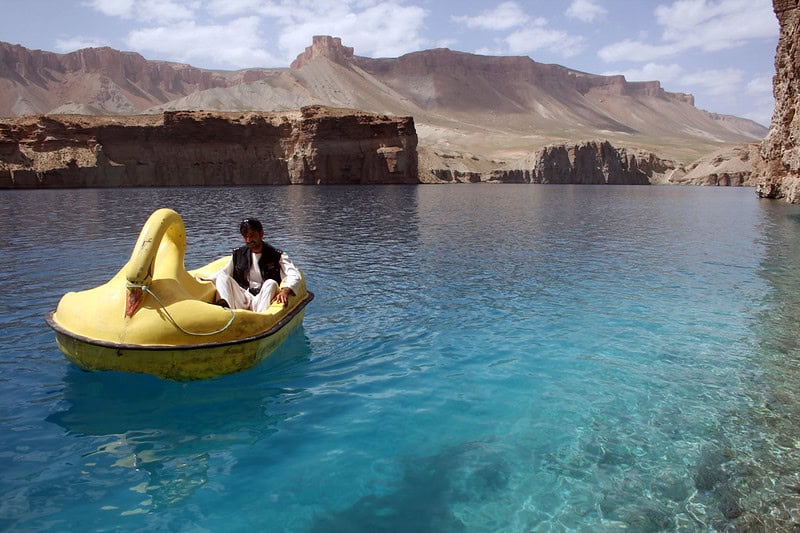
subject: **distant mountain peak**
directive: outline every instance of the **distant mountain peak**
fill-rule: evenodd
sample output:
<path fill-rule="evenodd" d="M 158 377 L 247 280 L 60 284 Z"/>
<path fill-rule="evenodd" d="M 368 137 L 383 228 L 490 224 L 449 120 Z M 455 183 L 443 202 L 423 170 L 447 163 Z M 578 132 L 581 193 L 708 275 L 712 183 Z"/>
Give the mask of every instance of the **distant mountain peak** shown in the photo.
<path fill-rule="evenodd" d="M 354 47 L 347 47 L 342 45 L 341 38 L 324 35 L 318 35 L 313 37 L 311 46 L 306 48 L 290 65 L 291 70 L 299 69 L 316 58 L 323 57 L 339 64 L 346 65 L 353 57 L 354 51 Z"/>
<path fill-rule="evenodd" d="M 459 150 L 501 160 L 517 159 L 543 143 L 579 140 L 601 136 L 622 146 L 645 147 L 669 157 L 689 161 L 725 143 L 749 142 L 767 135 L 764 127 L 736 117 L 719 117 L 695 108 L 691 94 L 666 92 L 658 81 L 628 82 L 623 75 L 606 76 L 577 71 L 560 65 L 539 63 L 529 57 L 480 55 L 441 48 L 412 52 L 396 58 L 372 58 L 354 54 L 354 48 L 342 45 L 342 38 L 319 34 L 288 68 L 215 71 L 171 62 L 147 60 L 135 52 L 122 52 L 107 48 L 92 48 L 66 54 L 30 50 L 0 41 L 0 117 L 47 113 L 91 113 L 114 114 L 157 113 L 166 110 L 284 111 L 313 104 L 413 117 L 420 130 L 420 142 L 446 151 Z"/>

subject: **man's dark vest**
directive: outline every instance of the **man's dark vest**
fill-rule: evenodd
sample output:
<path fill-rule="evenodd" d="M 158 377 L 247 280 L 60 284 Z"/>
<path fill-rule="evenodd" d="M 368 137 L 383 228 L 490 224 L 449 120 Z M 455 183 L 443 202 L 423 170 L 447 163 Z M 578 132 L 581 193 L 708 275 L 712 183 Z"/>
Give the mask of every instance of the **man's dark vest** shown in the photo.
<path fill-rule="evenodd" d="M 280 259 L 282 252 L 266 243 L 263 243 L 262 253 L 259 262 L 259 268 L 261 275 L 264 280 L 271 279 L 280 285 L 281 279 Z M 251 267 L 251 253 L 247 246 L 243 246 L 233 250 L 233 278 L 242 288 L 249 289 L 249 280 L 248 278 Z"/>

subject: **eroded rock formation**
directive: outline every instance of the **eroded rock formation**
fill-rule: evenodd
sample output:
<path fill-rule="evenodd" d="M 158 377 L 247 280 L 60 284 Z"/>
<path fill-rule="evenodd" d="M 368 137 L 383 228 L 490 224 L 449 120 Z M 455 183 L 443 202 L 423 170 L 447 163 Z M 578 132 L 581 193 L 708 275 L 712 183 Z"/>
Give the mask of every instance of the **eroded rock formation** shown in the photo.
<path fill-rule="evenodd" d="M 531 177 L 533 183 L 604 184 L 623 184 L 644 185 L 649 184 L 647 173 L 640 168 L 635 155 L 629 155 L 625 149 L 617 149 L 607 141 L 591 141 L 570 146 L 564 145 L 549 146 L 542 149 L 537 155 L 537 161 Z"/>
<path fill-rule="evenodd" d="M 318 35 L 313 37 L 311 46 L 305 48 L 304 52 L 298 55 L 289 67 L 293 70 L 299 70 L 317 57 L 324 57 L 338 64 L 345 65 L 354 58 L 354 48 L 344 46 L 341 41 L 341 38 L 324 35 Z"/>
<path fill-rule="evenodd" d="M 665 183 L 685 185 L 732 186 L 755 186 L 755 168 L 760 162 L 759 143 L 749 143 L 723 148 L 684 167 L 677 168 L 667 179 Z"/>
<path fill-rule="evenodd" d="M 773 0 L 773 6 L 780 25 L 780 33 L 775 60 L 775 76 L 773 80 L 773 88 L 776 104 L 769 133 L 762 143 L 760 151 L 763 161 L 758 165 L 756 190 L 759 197 L 784 199 L 792 203 L 800 203 L 800 112 L 800 54 L 798 50 L 800 43 L 800 0 Z"/>
<path fill-rule="evenodd" d="M 675 160 L 666 159 L 646 149 L 627 147 L 617 148 L 607 140 L 596 140 L 572 144 L 552 144 L 504 168 L 493 167 L 486 169 L 477 168 L 492 163 L 483 161 L 470 168 L 464 164 L 465 158 L 433 152 L 437 157 L 420 157 L 432 168 L 429 172 L 421 165 L 421 180 L 425 182 L 466 183 L 490 182 L 501 183 L 617 184 L 636 184 L 712 186 L 755 186 L 754 167 L 760 159 L 758 142 L 724 147 L 687 165 Z M 433 178 L 426 180 L 426 174 Z"/>
<path fill-rule="evenodd" d="M 663 159 L 651 152 L 643 150 L 614 147 L 608 140 L 596 140 L 572 144 L 556 144 L 547 146 L 536 152 L 532 156 L 512 164 L 509 168 L 493 169 L 484 172 L 449 168 L 433 169 L 433 175 L 443 182 L 470 182 L 532 183 L 553 184 L 602 184 L 647 185 L 653 183 L 666 183 L 666 178 L 678 167 L 675 162 Z"/>
<path fill-rule="evenodd" d="M 162 115 L 143 115 L 122 117 L 38 116 L 0 122 L 0 187 L 5 188 L 295 184 L 342 184 L 417 183 L 417 138 L 412 118 L 373 115 L 356 111 L 311 106 L 292 113 L 167 112 Z"/>
<path fill-rule="evenodd" d="M 371 58 L 358 56 L 337 37 L 318 35 L 289 68 L 251 69 L 233 72 L 205 70 L 182 64 L 146 60 L 138 54 L 105 48 L 89 48 L 66 54 L 57 54 L 0 42 L 0 117 L 40 114 L 132 114 L 190 110 L 284 112 L 311 105 L 356 109 L 372 113 L 414 117 L 421 143 L 432 150 L 468 153 L 508 163 L 524 150 L 534 151 L 552 143 L 573 143 L 602 136 L 617 145 L 635 145 L 662 152 L 665 157 L 696 159 L 717 148 L 720 142 L 737 143 L 760 141 L 767 134 L 764 127 L 742 118 L 718 115 L 695 108 L 692 95 L 665 91 L 658 81 L 629 82 L 622 76 L 595 75 L 561 66 L 539 63 L 528 57 L 485 56 L 444 49 L 424 50 L 393 58 Z"/>

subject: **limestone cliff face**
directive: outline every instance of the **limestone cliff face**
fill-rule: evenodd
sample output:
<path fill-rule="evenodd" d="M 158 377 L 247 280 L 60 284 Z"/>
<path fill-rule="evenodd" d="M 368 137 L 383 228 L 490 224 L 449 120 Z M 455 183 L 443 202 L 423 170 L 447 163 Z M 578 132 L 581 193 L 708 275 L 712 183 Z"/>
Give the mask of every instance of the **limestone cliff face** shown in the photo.
<path fill-rule="evenodd" d="M 559 144 L 547 146 L 535 153 L 532 159 L 522 165 L 523 169 L 508 171 L 508 176 L 495 178 L 503 181 L 558 184 L 600 184 L 623 185 L 649 185 L 652 175 L 664 171 L 662 167 L 673 165 L 648 152 L 614 147 L 608 140 L 596 140 L 572 144 Z"/>
<path fill-rule="evenodd" d="M 0 188 L 36 188 L 216 185 L 417 183 L 417 138 L 412 118 L 379 116 L 354 111 L 311 106 L 292 113 L 237 113 L 181 112 L 121 117 L 38 116 L 0 122 Z"/>
<path fill-rule="evenodd" d="M 540 110 L 545 100 L 550 112 L 586 114 L 585 119 L 603 123 L 604 127 L 635 131 L 630 126 L 595 115 L 594 107 L 603 108 L 598 102 L 611 95 L 620 96 L 657 98 L 667 102 L 687 104 L 694 107 L 693 95 L 666 92 L 658 81 L 644 82 L 629 82 L 621 75 L 607 76 L 588 74 L 558 65 L 539 63 L 525 56 L 483 56 L 441 48 L 406 54 L 398 58 L 376 59 L 358 56 L 352 57 L 352 63 L 388 85 L 423 109 L 438 109 L 473 112 L 489 109 L 496 113 L 518 113 Z M 587 99 L 594 102 L 590 109 L 579 111 L 571 108 L 580 103 L 586 104 Z M 308 49 L 296 61 L 299 65 L 309 53 Z M 335 51 L 327 50 L 327 56 L 332 56 Z"/>
<path fill-rule="evenodd" d="M 749 143 L 747 144 L 724 147 L 684 167 L 680 166 L 674 170 L 664 183 L 686 185 L 719 186 L 752 186 L 756 185 L 754 169 L 760 162 L 759 143 Z"/>
<path fill-rule="evenodd" d="M 354 57 L 354 48 L 343 46 L 341 38 L 324 35 L 318 35 L 312 37 L 312 45 L 305 48 L 304 52 L 297 56 L 290 66 L 291 70 L 299 70 L 317 57 L 324 57 L 336 63 L 344 65 Z"/>
<path fill-rule="evenodd" d="M 591 141 L 570 146 L 564 145 L 549 146 L 542 149 L 537 156 L 537 162 L 533 169 L 531 181 L 535 183 L 603 184 L 622 184 L 645 185 L 649 184 L 647 173 L 641 168 L 635 155 L 629 155 L 626 149 L 616 149 L 607 141 Z"/>
<path fill-rule="evenodd" d="M 643 185 L 655 183 L 666 183 L 680 165 L 671 160 L 663 159 L 648 150 L 615 147 L 607 140 L 595 140 L 572 144 L 556 144 L 547 146 L 528 157 L 514 163 L 507 168 L 497 168 L 481 170 L 448 167 L 448 157 L 440 157 L 437 162 L 441 168 L 432 168 L 432 175 L 441 182 L 473 183 L 482 182 L 517 183 Z"/>
<path fill-rule="evenodd" d="M 775 58 L 775 76 L 773 80 L 773 88 L 776 104 L 769 133 L 762 143 L 760 150 L 762 161 L 757 167 L 757 193 L 760 197 L 784 199 L 792 203 L 800 203 L 800 112 L 800 54 L 797 49 L 800 44 L 800 0 L 773 0 L 773 6 L 780 25 L 780 35 Z"/>

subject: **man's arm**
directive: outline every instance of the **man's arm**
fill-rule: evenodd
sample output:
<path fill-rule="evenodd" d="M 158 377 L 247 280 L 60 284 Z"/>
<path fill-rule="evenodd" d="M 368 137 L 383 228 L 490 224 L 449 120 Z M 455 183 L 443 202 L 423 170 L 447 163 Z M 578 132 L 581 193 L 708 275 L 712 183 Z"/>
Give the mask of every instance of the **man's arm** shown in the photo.
<path fill-rule="evenodd" d="M 272 301 L 277 301 L 284 305 L 288 304 L 288 296 L 296 294 L 302 279 L 302 275 L 297 267 L 295 266 L 286 253 L 282 253 L 280 258 L 281 278 L 282 279 L 280 289 L 273 298 Z"/>

